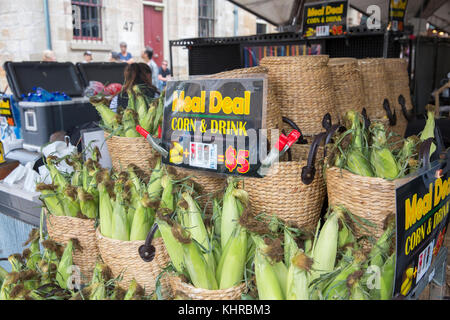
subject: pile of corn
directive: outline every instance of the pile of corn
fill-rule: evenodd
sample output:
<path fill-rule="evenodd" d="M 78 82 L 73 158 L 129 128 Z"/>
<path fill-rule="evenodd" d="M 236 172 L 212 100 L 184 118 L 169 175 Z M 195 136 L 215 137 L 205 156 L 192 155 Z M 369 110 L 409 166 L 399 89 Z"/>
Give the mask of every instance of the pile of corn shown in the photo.
<path fill-rule="evenodd" d="M 112 278 L 111 273 L 107 266 L 100 262 L 96 264 L 91 282 L 82 288 L 77 282 L 77 272 L 73 268 L 72 257 L 74 250 L 82 250 L 76 239 L 70 239 L 65 247 L 43 235 L 41 239 L 38 229 L 33 229 L 27 241 L 24 246 L 30 245 L 20 254 L 13 254 L 8 258 L 12 271 L 8 272 L 0 266 L 0 300 L 139 300 L 152 298 L 144 295 L 143 289 L 133 280 L 127 290 L 119 286 L 119 278 Z"/>
<path fill-rule="evenodd" d="M 420 144 L 427 139 L 434 137 L 435 120 L 433 106 L 428 106 L 427 121 L 424 129 L 420 136 L 411 136 L 405 139 L 396 139 L 396 143 L 389 143 L 391 136 L 396 134 L 394 133 L 387 134 L 383 124 L 375 121 L 368 128 L 367 123 L 361 114 L 355 111 L 348 111 L 345 116 L 346 126 L 348 130 L 339 135 L 331 147 L 330 165 L 345 169 L 355 174 L 370 177 L 378 177 L 389 180 L 401 178 L 416 171 L 421 164 L 418 158 Z M 436 146 L 432 144 L 430 152 L 430 156 L 435 152 Z"/>
<path fill-rule="evenodd" d="M 135 85 L 127 94 L 129 99 L 126 108 L 119 106 L 116 114 L 109 106 L 109 101 L 98 97 L 91 98 L 90 101 L 96 109 L 102 120 L 102 125 L 105 131 L 115 136 L 126 137 L 140 137 L 140 135 L 136 130 L 136 125 L 139 125 L 155 137 L 158 133 L 158 129 L 162 122 L 164 105 L 164 91 L 159 98 L 150 99 L 143 94 L 139 85 Z"/>
<path fill-rule="evenodd" d="M 97 178 L 103 170 L 98 162 L 100 155 L 99 148 L 95 148 L 90 159 L 84 162 L 82 154 L 73 154 L 64 158 L 59 159 L 53 156 L 47 157 L 46 165 L 50 173 L 52 184 L 39 183 L 35 189 L 41 193 L 41 199 L 50 214 L 57 216 L 65 216 L 76 217 L 84 219 L 94 219 L 98 217 L 99 192 L 97 188 Z M 69 174 L 58 171 L 57 164 L 62 161 L 66 161 L 69 166 L 73 167 L 74 171 Z"/>
<path fill-rule="evenodd" d="M 227 289 L 238 285 L 249 276 L 245 273 L 250 267 L 253 260 L 254 246 L 248 235 L 246 228 L 239 223 L 240 218 L 249 210 L 248 203 L 248 195 L 244 190 L 237 188 L 236 180 L 230 179 L 222 199 L 214 199 L 213 208 L 214 213 L 211 219 L 207 219 L 197 202 L 189 191 L 182 192 L 181 197 L 169 201 L 170 205 L 160 206 L 163 208 L 158 210 L 156 220 L 174 269 L 180 275 L 184 276 L 193 287 L 211 290 Z M 174 207 L 175 200 L 178 205 Z M 164 196 L 161 203 L 165 201 Z"/>
<path fill-rule="evenodd" d="M 315 237 L 309 232 L 288 226 L 275 218 L 265 227 L 260 215 L 246 220 L 245 225 L 249 225 L 248 229 L 256 246 L 254 262 L 254 268 L 257 291 L 255 295 L 262 300 L 366 300 L 391 299 L 392 295 L 394 278 L 395 256 L 393 252 L 392 239 L 394 224 L 390 224 L 367 256 L 363 254 L 360 245 L 353 235 L 347 223 L 348 219 L 346 211 L 342 208 L 336 207 L 328 216 L 319 233 L 320 222 L 317 228 Z M 374 280 L 372 276 L 374 268 L 378 268 L 378 278 Z"/>

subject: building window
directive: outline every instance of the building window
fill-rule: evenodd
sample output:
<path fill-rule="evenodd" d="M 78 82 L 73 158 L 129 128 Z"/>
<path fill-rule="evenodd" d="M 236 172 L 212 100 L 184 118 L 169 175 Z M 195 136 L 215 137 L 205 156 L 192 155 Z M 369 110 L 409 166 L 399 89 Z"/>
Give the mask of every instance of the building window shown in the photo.
<path fill-rule="evenodd" d="M 267 32 L 267 24 L 263 23 L 257 23 L 256 28 L 257 34 L 266 34 Z"/>
<path fill-rule="evenodd" d="M 72 1 L 73 32 L 73 39 L 92 40 L 102 40 L 102 18 L 101 16 L 102 0 L 80 0 L 76 1 Z"/>
<path fill-rule="evenodd" d="M 214 0 L 199 0 L 199 37 L 214 37 Z"/>

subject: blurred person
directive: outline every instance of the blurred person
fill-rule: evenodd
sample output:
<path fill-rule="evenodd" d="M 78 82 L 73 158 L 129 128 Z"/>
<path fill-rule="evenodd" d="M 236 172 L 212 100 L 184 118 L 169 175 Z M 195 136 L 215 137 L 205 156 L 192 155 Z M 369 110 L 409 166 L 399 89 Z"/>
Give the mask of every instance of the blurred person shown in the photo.
<path fill-rule="evenodd" d="M 93 61 L 93 59 L 92 52 L 90 51 L 86 51 L 83 56 L 84 60 L 83 59 L 82 63 L 89 63 Z"/>
<path fill-rule="evenodd" d="M 54 62 L 56 61 L 56 57 L 54 52 L 50 50 L 45 50 L 43 53 L 43 58 L 42 60 L 46 62 Z"/>
<path fill-rule="evenodd" d="M 127 43 L 125 42 L 121 42 L 120 45 L 120 51 L 119 56 L 120 60 L 128 63 L 132 63 L 134 62 L 131 54 L 127 50 Z"/>
<path fill-rule="evenodd" d="M 110 52 L 110 55 L 109 62 L 123 62 L 120 59 L 120 54 L 116 52 Z"/>
<path fill-rule="evenodd" d="M 167 81 L 170 80 L 171 76 L 171 72 L 169 68 L 168 67 L 168 62 L 167 60 L 163 60 L 161 67 L 159 68 L 158 81 L 158 89 L 162 92 L 165 88 L 167 84 Z"/>
<path fill-rule="evenodd" d="M 143 94 L 150 99 L 159 97 L 159 92 L 157 88 L 153 85 L 152 80 L 152 72 L 150 68 L 147 64 L 143 63 L 131 63 L 125 67 L 124 74 L 124 84 L 120 93 L 113 98 L 111 102 L 110 107 L 113 111 L 117 112 L 117 108 L 120 107 L 126 109 L 128 105 L 128 96 L 127 92 L 132 89 L 135 85 L 139 85 Z"/>
<path fill-rule="evenodd" d="M 150 47 L 146 47 L 141 56 L 145 63 L 151 68 L 152 74 L 152 84 L 157 87 L 159 86 L 159 82 L 158 77 L 159 73 L 159 69 L 157 65 L 153 59 L 153 55 L 154 53 L 152 48 Z"/>

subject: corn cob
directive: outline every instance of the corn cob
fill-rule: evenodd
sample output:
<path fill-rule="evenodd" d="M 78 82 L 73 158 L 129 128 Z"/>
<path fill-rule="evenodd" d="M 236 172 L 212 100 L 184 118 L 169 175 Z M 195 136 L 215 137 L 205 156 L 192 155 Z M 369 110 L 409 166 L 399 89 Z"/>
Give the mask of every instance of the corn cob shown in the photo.
<path fill-rule="evenodd" d="M 122 120 L 123 128 L 124 126 L 125 137 L 140 137 L 140 135 L 136 130 L 136 112 L 130 109 L 126 109 L 124 112 Z"/>
<path fill-rule="evenodd" d="M 387 146 L 387 140 L 385 131 L 383 123 L 373 123 L 371 127 L 372 131 L 372 147 L 370 156 L 370 160 L 373 167 L 377 176 L 378 177 L 386 179 L 395 179 L 399 174 L 399 167 L 397 162 L 394 156 Z"/>
<path fill-rule="evenodd" d="M 187 218 L 184 225 L 189 231 L 193 239 L 208 251 L 204 253 L 204 257 L 210 268 L 215 272 L 215 262 L 212 250 L 212 248 L 206 228 L 204 224 L 200 208 L 193 198 L 187 191 L 182 194 L 183 199 L 187 202 L 188 206 L 187 213 Z"/>
<path fill-rule="evenodd" d="M 338 239 L 338 217 L 337 213 L 333 212 L 327 219 L 322 228 L 318 237 L 315 241 L 313 248 L 313 261 L 311 277 L 311 281 L 317 279 L 321 274 L 333 271 L 335 265 L 336 259 Z"/>
<path fill-rule="evenodd" d="M 150 177 L 149 185 L 148 186 L 147 191 L 149 195 L 151 200 L 159 200 L 161 195 L 162 190 L 161 179 L 163 175 L 163 171 L 161 165 L 161 158 L 158 158 L 158 159 Z"/>
<path fill-rule="evenodd" d="M 240 283 L 243 279 L 246 264 L 247 252 L 243 249 L 247 247 L 247 240 L 248 236 L 245 228 L 239 225 L 236 234 L 231 237 L 224 252 L 223 253 L 218 265 L 222 265 L 222 269 L 217 276 L 219 283 L 219 289 L 227 289 L 232 287 Z M 223 267 L 226 262 L 226 272 L 223 272 Z"/>
<path fill-rule="evenodd" d="M 307 255 L 300 251 L 296 251 L 298 252 L 292 257 L 288 271 L 287 277 L 286 300 L 309 300 L 309 277 L 308 273 L 312 265 L 312 260 Z"/>
<path fill-rule="evenodd" d="M 171 211 L 175 210 L 174 209 L 174 203 L 173 186 L 173 182 L 171 176 L 167 174 L 161 178 L 161 185 L 163 189 L 161 199 L 161 205 L 160 203 L 161 208 L 168 209 Z"/>
<path fill-rule="evenodd" d="M 56 192 L 57 188 L 55 185 L 48 185 L 41 183 L 36 186 L 36 190 L 42 194 L 41 198 L 50 214 L 57 216 L 63 216 L 65 215 L 63 203 L 61 197 L 61 195 Z"/>
<path fill-rule="evenodd" d="M 64 196 L 63 203 L 64 207 L 65 215 L 72 217 L 77 217 L 81 210 L 79 201 L 77 199 L 77 191 L 76 187 L 69 185 L 67 185 L 64 190 Z"/>
<path fill-rule="evenodd" d="M 180 242 L 173 235 L 171 226 L 168 223 L 157 216 L 155 220 L 161 233 L 165 246 L 173 265 L 178 273 L 183 273 L 184 269 L 183 248 Z"/>
<path fill-rule="evenodd" d="M 144 194 L 144 195 L 138 207 L 135 212 L 131 227 L 130 236 L 130 241 L 139 240 L 145 240 L 153 224 L 154 220 L 154 209 L 150 207 L 153 206 L 152 205 L 149 199 L 148 194 Z"/>
<path fill-rule="evenodd" d="M 84 191 L 83 188 L 79 187 L 77 189 L 78 196 L 80 203 L 80 207 L 81 213 L 90 219 L 95 219 L 98 215 L 98 203 L 90 193 Z"/>
<path fill-rule="evenodd" d="M 73 260 L 72 256 L 73 252 L 73 241 L 74 240 L 70 239 L 67 244 L 60 262 L 59 262 L 57 270 L 56 279 L 57 282 L 61 288 L 68 289 L 68 283 L 70 279 L 71 281 L 72 272 Z"/>
<path fill-rule="evenodd" d="M 102 235 L 108 238 L 112 238 L 112 223 L 113 207 L 114 199 L 110 196 L 114 196 L 113 191 L 113 186 L 112 182 L 108 181 L 104 181 L 98 185 L 99 193 L 99 209 L 100 227 L 100 231 Z"/>
<path fill-rule="evenodd" d="M 130 237 L 129 233 L 130 231 L 126 210 L 124 206 L 124 202 L 123 197 L 121 193 L 116 193 L 116 199 L 114 203 L 112 219 L 112 238 L 118 240 L 129 241 Z M 117 187 L 117 182 L 116 184 L 117 188 L 115 189 L 120 189 L 120 183 Z"/>
<path fill-rule="evenodd" d="M 221 245 L 222 249 L 224 249 L 231 235 L 237 227 L 239 218 L 243 212 L 239 210 L 238 204 L 239 200 L 232 194 L 235 189 L 235 181 L 232 179 L 230 179 L 226 190 L 224 195 L 222 212 L 221 223 Z"/>
<path fill-rule="evenodd" d="M 256 249 L 255 256 L 255 275 L 259 298 L 261 300 L 285 300 L 285 294 L 284 294 L 275 271 L 272 266 L 268 260 L 259 249 Z"/>
<path fill-rule="evenodd" d="M 380 295 L 381 300 L 389 300 L 392 298 L 393 290 L 394 279 L 395 267 L 395 254 L 394 252 L 387 260 L 383 266 L 381 272 Z"/>

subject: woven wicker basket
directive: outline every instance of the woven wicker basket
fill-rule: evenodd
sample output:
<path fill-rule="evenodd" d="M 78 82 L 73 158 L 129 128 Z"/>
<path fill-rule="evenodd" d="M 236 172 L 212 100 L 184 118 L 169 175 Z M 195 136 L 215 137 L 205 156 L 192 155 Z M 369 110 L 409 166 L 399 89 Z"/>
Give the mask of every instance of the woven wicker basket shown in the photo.
<path fill-rule="evenodd" d="M 385 224 L 386 218 L 392 214 L 395 214 L 395 182 L 380 178 L 366 177 L 354 174 L 346 170 L 335 167 L 331 167 L 326 170 L 326 181 L 329 205 L 342 205 L 354 215 L 365 219 L 376 225 L 376 228 L 363 224 L 364 228 L 355 223 L 352 223 L 356 236 L 373 236 L 378 239 L 383 232 Z"/>
<path fill-rule="evenodd" d="M 88 283 L 91 279 L 95 265 L 100 254 L 97 245 L 94 225 L 96 220 L 90 219 L 84 219 L 62 216 L 55 216 L 50 214 L 46 214 L 46 220 L 47 230 L 50 238 L 59 243 L 66 244 L 72 238 L 76 238 L 82 248 L 83 251 L 75 250 L 73 254 L 73 263 L 80 268 L 82 283 Z"/>
<path fill-rule="evenodd" d="M 306 136 L 312 136 L 324 130 L 321 125 L 323 117 L 326 113 L 330 113 L 333 119 L 333 123 L 337 123 L 338 117 L 337 112 L 334 106 L 334 94 L 332 87 L 328 65 L 329 56 L 323 55 L 317 55 L 315 56 L 277 57 L 266 57 L 261 60 L 261 66 L 267 67 L 269 71 L 269 83 L 274 89 L 278 105 L 281 109 L 282 116 L 288 117 L 298 125 L 302 129 L 302 133 Z M 291 129 L 286 124 L 285 129 Z"/>
<path fill-rule="evenodd" d="M 193 300 L 240 300 L 242 295 L 246 289 L 246 284 L 244 283 L 234 287 L 228 289 L 220 290 L 209 290 L 205 289 L 197 288 L 183 281 L 180 277 L 176 276 L 170 276 L 170 283 L 173 297 L 180 293 L 184 297 L 189 298 Z"/>
<path fill-rule="evenodd" d="M 407 124 L 407 120 L 403 114 L 400 104 L 398 102 L 398 98 L 401 94 L 405 99 L 405 105 L 408 112 L 410 112 L 413 108 L 409 85 L 409 77 L 407 69 L 408 65 L 407 60 L 403 59 L 389 58 L 391 59 L 384 59 L 385 65 L 385 70 L 387 75 L 390 93 L 391 108 L 395 110 L 397 114 L 397 125 L 391 128 L 394 132 L 401 136 L 405 135 Z"/>
<path fill-rule="evenodd" d="M 270 130 L 271 129 L 282 129 L 282 119 L 281 112 L 279 106 L 277 102 L 276 93 L 274 90 L 274 82 L 273 84 L 269 76 L 268 91 L 266 99 L 267 100 L 266 115 L 266 128 Z M 269 70 L 261 66 L 256 67 L 232 70 L 202 77 L 208 79 L 210 78 L 227 79 L 239 78 L 243 76 L 247 76 L 261 74 L 268 74 Z"/>
<path fill-rule="evenodd" d="M 153 150 L 147 140 L 142 137 L 130 138 L 128 137 L 110 136 L 110 134 L 105 132 L 104 135 L 114 170 L 119 171 L 126 170 L 127 166 L 132 163 L 134 164 L 143 170 L 148 170 L 149 166 L 149 160 L 160 156 L 157 152 Z"/>
<path fill-rule="evenodd" d="M 383 108 L 384 99 L 391 99 L 388 84 L 387 73 L 386 75 L 385 68 L 384 59 L 378 58 L 371 58 L 367 59 L 361 59 L 357 61 L 360 69 L 363 85 L 365 100 L 365 105 L 369 118 L 374 119 L 381 119 L 387 114 Z"/>
<path fill-rule="evenodd" d="M 292 145 L 292 158 L 294 161 L 284 161 L 276 163 L 272 166 L 268 174 L 263 178 L 250 178 L 244 179 L 243 188 L 249 193 L 249 199 L 255 214 L 263 212 L 270 214 L 275 214 L 281 219 L 286 222 L 292 223 L 299 227 L 313 227 L 317 224 L 325 198 L 326 191 L 323 176 L 322 161 L 317 159 L 323 154 L 323 148 L 320 147 L 315 163 L 316 171 L 315 178 L 311 184 L 305 185 L 302 181 L 301 177 L 302 169 L 307 163 L 306 159 L 310 148 L 310 145 Z"/>
<path fill-rule="evenodd" d="M 101 256 L 104 262 L 108 265 L 112 272 L 114 277 L 119 276 L 122 272 L 123 278 L 121 283 L 124 287 L 128 287 L 133 278 L 137 281 L 137 283 L 145 289 L 147 295 L 155 291 L 156 280 L 161 271 L 170 261 L 170 259 L 164 245 L 162 238 L 154 239 L 152 244 L 156 249 L 156 254 L 153 262 L 144 262 L 140 256 L 138 250 L 141 245 L 144 245 L 145 241 L 124 241 L 107 238 L 101 235 L 97 228 L 96 237 Z M 170 293 L 169 277 L 165 275 L 161 279 L 162 291 L 163 297 L 168 297 Z"/>
<path fill-rule="evenodd" d="M 354 110 L 361 112 L 365 104 L 365 102 L 362 77 L 360 73 L 357 59 L 351 58 L 331 58 L 328 64 L 331 75 L 333 88 L 335 95 L 335 104 L 340 117 L 342 119 L 347 111 Z"/>
<path fill-rule="evenodd" d="M 214 195 L 218 192 L 223 191 L 226 187 L 226 177 L 221 176 L 216 174 L 211 174 L 204 172 L 181 168 L 176 168 L 177 173 L 181 179 L 181 177 L 188 177 L 197 184 L 200 189 L 198 201 L 201 209 L 205 209 L 205 213 L 212 213 L 212 202 Z"/>

